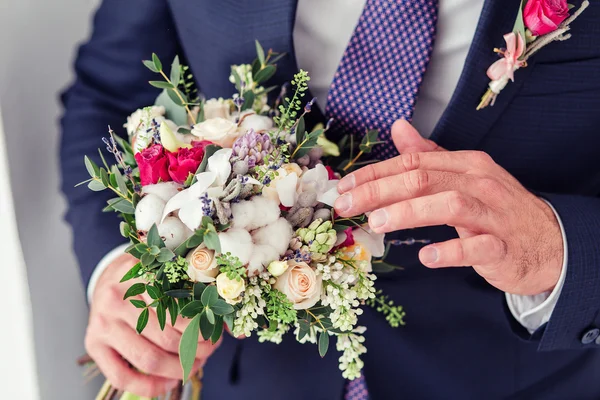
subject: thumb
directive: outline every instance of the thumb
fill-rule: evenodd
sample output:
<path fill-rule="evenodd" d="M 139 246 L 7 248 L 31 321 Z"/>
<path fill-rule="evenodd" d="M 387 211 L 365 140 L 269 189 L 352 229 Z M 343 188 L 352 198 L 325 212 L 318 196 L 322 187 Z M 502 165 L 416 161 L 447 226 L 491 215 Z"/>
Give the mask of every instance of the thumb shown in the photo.
<path fill-rule="evenodd" d="M 430 140 L 423 138 L 415 128 L 410 123 L 405 120 L 398 120 L 392 125 L 391 132 L 392 139 L 396 148 L 400 154 L 405 153 L 427 152 L 434 151 L 446 151 L 434 142 Z"/>

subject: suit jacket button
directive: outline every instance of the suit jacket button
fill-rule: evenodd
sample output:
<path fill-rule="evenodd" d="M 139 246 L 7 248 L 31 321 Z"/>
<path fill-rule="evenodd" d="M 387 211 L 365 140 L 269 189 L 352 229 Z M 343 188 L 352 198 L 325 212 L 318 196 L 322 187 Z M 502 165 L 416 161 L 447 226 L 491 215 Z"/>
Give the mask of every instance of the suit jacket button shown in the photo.
<path fill-rule="evenodd" d="M 589 344 L 595 341 L 597 340 L 595 339 L 600 339 L 600 329 L 596 328 L 593 328 L 584 333 L 584 334 L 581 339 L 581 343 L 585 345 Z"/>

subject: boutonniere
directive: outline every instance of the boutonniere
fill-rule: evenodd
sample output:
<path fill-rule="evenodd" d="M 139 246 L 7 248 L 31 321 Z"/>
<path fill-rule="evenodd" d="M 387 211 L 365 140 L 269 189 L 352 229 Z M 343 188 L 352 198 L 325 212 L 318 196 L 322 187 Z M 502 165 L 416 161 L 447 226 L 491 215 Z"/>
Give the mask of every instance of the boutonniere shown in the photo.
<path fill-rule="evenodd" d="M 589 5 L 589 0 L 584 0 L 579 8 L 570 16 L 570 10 L 575 7 L 567 3 L 567 0 L 522 0 L 519 9 L 513 31 L 503 36 L 507 47 L 493 50 L 502 57 L 488 68 L 487 74 L 491 81 L 477 108 L 478 111 L 488 106 L 493 106 L 497 97 L 510 81 L 514 81 L 514 71 L 527 66 L 527 60 L 545 46 L 555 41 L 563 41 L 570 38 L 570 25 Z"/>

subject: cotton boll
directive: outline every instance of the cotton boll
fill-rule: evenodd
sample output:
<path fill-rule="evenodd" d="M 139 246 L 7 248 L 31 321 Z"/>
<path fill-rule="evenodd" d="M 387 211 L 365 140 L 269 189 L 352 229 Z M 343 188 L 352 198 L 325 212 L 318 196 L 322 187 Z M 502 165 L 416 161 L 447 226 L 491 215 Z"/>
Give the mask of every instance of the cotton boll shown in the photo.
<path fill-rule="evenodd" d="M 224 232 L 218 233 L 221 247 L 221 251 L 223 254 L 228 252 L 232 255 L 239 258 L 243 265 L 248 264 L 252 255 L 254 246 L 251 235 L 244 229 L 232 228 Z"/>
<path fill-rule="evenodd" d="M 279 255 L 284 255 L 289 246 L 289 243 L 293 235 L 293 230 L 291 224 L 284 218 L 279 218 L 278 220 L 266 226 L 256 230 L 252 234 L 252 236 L 255 244 L 260 245 L 268 245 L 274 248 Z"/>
<path fill-rule="evenodd" d="M 161 198 L 165 203 L 169 200 L 179 192 L 184 187 L 176 182 L 162 182 L 157 184 L 147 185 L 142 187 L 142 194 L 150 194 L 155 195 Z"/>
<path fill-rule="evenodd" d="M 249 200 L 244 200 L 237 203 L 231 203 L 232 219 L 232 228 L 245 229 L 252 225 L 254 217 L 255 210 L 254 203 Z"/>
<path fill-rule="evenodd" d="M 254 246 L 253 250 L 247 270 L 249 276 L 253 276 L 265 271 L 265 270 L 272 261 L 279 260 L 279 255 L 276 249 L 271 246 L 267 245 L 261 245 L 259 244 Z"/>
<path fill-rule="evenodd" d="M 251 225 L 249 226 L 249 230 L 252 230 L 260 228 L 274 222 L 279 218 L 281 211 L 277 202 L 265 197 L 257 196 L 251 200 L 254 206 L 254 210 L 253 219 Z"/>
<path fill-rule="evenodd" d="M 165 246 L 171 250 L 173 250 L 183 243 L 187 239 L 192 236 L 193 232 L 186 227 L 178 218 L 174 217 L 167 217 L 158 227 L 158 233 L 162 238 L 165 243 Z"/>
<path fill-rule="evenodd" d="M 166 202 L 157 195 L 153 194 L 148 194 L 141 199 L 137 205 L 135 211 L 136 226 L 139 231 L 149 231 L 153 224 L 159 225 Z"/>

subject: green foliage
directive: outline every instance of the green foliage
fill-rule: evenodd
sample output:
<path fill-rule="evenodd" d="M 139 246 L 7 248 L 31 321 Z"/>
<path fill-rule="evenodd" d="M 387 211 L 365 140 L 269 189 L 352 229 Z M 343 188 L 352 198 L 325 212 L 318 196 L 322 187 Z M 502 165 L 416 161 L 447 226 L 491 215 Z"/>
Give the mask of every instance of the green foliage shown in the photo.
<path fill-rule="evenodd" d="M 308 89 L 308 82 L 310 79 L 307 72 L 301 69 L 294 77 L 291 83 L 295 88 L 294 94 L 291 99 L 287 97 L 284 100 L 284 104 L 280 105 L 279 108 L 280 115 L 274 118 L 274 121 L 278 127 L 278 132 L 279 132 L 291 129 L 295 121 L 299 111 L 302 109 L 302 99 Z"/>
<path fill-rule="evenodd" d="M 179 346 L 179 355 L 183 373 L 183 381 L 187 380 L 194 365 L 198 343 L 200 320 L 200 316 L 198 313 L 191 321 L 185 330 L 181 338 Z"/>
<path fill-rule="evenodd" d="M 136 326 L 136 330 L 140 335 L 148 323 L 149 317 L 149 309 L 145 307 L 139 316 Z"/>
<path fill-rule="evenodd" d="M 229 252 L 219 255 L 216 257 L 217 261 L 217 266 L 221 273 L 225 273 L 228 279 L 240 281 L 246 276 L 246 271 L 242 263 L 238 257 L 234 256 Z"/>
<path fill-rule="evenodd" d="M 210 286 L 206 287 L 201 296 L 201 301 L 204 306 L 208 308 L 215 304 L 219 297 L 216 286 Z"/>
<path fill-rule="evenodd" d="M 289 324 L 294 323 L 297 319 L 297 312 L 293 307 L 293 303 L 289 300 L 285 294 L 276 289 L 271 288 L 267 294 L 266 303 L 266 308 L 267 318 L 271 321 L 276 321 L 279 323 Z"/>
<path fill-rule="evenodd" d="M 120 282 L 122 283 L 131 279 L 139 277 L 141 274 L 140 272 L 142 267 L 141 263 L 138 262 L 124 275 Z"/>
<path fill-rule="evenodd" d="M 123 298 L 123 300 L 125 300 L 130 297 L 137 296 L 142 294 L 146 291 L 146 287 L 144 283 L 136 283 L 130 287 L 126 292 Z"/>
<path fill-rule="evenodd" d="M 178 256 L 177 258 L 171 261 L 165 262 L 164 267 L 164 273 L 169 283 L 177 283 L 181 281 L 189 280 L 189 278 L 186 271 L 187 271 L 188 264 L 185 258 Z"/>
<path fill-rule="evenodd" d="M 309 152 L 313 148 L 317 146 L 317 142 L 319 137 L 324 133 L 324 129 L 316 129 L 310 133 L 305 136 L 302 141 L 298 144 L 293 154 L 292 153 L 292 158 L 299 158 L 303 156 Z"/>
<path fill-rule="evenodd" d="M 326 355 L 329 345 L 329 334 L 326 332 L 328 331 L 324 331 L 320 333 L 318 341 L 318 350 L 321 357 L 323 357 Z"/>
<path fill-rule="evenodd" d="M 389 300 L 387 295 L 383 295 L 381 289 L 375 293 L 376 297 L 368 300 L 366 302 L 370 307 L 374 308 L 379 312 L 383 314 L 386 318 L 391 327 L 397 328 L 401 325 L 405 325 L 404 318 L 406 314 L 402 306 L 395 306 L 393 300 Z"/>

